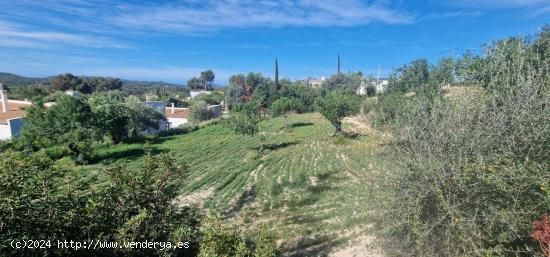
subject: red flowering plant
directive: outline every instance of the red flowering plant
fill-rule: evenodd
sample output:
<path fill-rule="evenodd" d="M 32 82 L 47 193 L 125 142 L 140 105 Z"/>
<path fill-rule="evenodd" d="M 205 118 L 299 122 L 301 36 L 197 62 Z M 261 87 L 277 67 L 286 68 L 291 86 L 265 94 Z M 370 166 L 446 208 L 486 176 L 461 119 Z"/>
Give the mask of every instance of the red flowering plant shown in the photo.
<path fill-rule="evenodd" d="M 542 216 L 542 220 L 538 221 L 534 221 L 533 224 L 534 228 L 530 235 L 533 239 L 537 240 L 541 249 L 545 254 L 546 256 L 550 257 L 550 223 L 548 219 L 548 216 L 549 215 L 545 214 Z"/>

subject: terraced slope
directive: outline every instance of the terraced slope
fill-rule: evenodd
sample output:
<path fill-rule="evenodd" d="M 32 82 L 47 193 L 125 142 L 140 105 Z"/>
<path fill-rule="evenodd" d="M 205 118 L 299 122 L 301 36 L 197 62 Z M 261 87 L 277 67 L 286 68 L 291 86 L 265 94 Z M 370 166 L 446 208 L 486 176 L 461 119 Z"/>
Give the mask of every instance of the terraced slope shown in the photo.
<path fill-rule="evenodd" d="M 221 125 L 213 125 L 185 135 L 162 138 L 152 145 L 156 151 L 172 153 L 176 158 L 188 161 L 191 168 L 187 185 L 182 189 L 181 204 L 199 204 L 208 213 L 240 225 L 245 228 L 264 223 L 275 232 L 280 245 L 288 256 L 313 256 L 331 254 L 337 256 L 378 256 L 371 235 L 372 226 L 368 218 L 370 197 L 374 189 L 371 182 L 377 173 L 376 168 L 382 155 L 382 139 L 373 132 L 368 135 L 352 138 L 332 137 L 332 126 L 318 114 L 304 114 L 290 116 L 291 127 L 285 130 L 284 119 L 273 119 L 263 123 L 261 129 L 267 145 L 264 154 L 258 154 L 258 138 L 236 135 Z M 126 158 L 129 166 L 138 165 L 141 143 L 107 150 L 109 156 L 126 156 L 117 152 L 138 153 Z M 97 169 L 98 164 L 86 168 L 92 170 Z M 357 126 L 351 122 L 346 126 Z"/>

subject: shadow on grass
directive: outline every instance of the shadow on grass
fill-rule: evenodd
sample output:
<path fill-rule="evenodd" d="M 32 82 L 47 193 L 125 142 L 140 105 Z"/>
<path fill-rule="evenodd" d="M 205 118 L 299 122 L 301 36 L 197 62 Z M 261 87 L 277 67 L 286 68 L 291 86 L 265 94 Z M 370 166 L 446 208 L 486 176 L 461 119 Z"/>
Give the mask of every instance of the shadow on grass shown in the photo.
<path fill-rule="evenodd" d="M 139 148 L 131 148 L 118 151 L 114 151 L 106 153 L 102 153 L 98 154 L 91 160 L 90 159 L 90 164 L 102 162 L 107 164 L 121 159 L 128 160 L 134 160 L 142 157 L 147 153 L 144 147 Z M 152 147 L 151 152 L 154 155 L 159 154 L 165 152 L 165 150 L 160 150 Z"/>
<path fill-rule="evenodd" d="M 298 144 L 299 143 L 301 142 L 297 141 L 290 141 L 292 142 L 287 142 L 275 144 L 265 144 L 263 147 L 264 151 L 266 150 L 270 150 L 272 151 Z M 257 151 L 261 148 L 258 146 L 256 146 L 252 148 Z"/>
<path fill-rule="evenodd" d="M 314 124 L 315 123 L 307 122 L 299 122 L 295 123 L 289 124 L 289 128 L 295 128 L 300 127 L 313 126 Z"/>
<path fill-rule="evenodd" d="M 350 139 L 354 139 L 362 135 L 359 133 L 353 132 L 349 132 L 343 131 L 342 134 L 343 137 Z"/>
<path fill-rule="evenodd" d="M 238 212 L 244 207 L 248 204 L 253 202 L 256 198 L 257 194 L 255 186 L 252 186 L 250 189 L 246 190 L 242 193 L 237 201 L 237 203 L 227 210 L 224 214 L 225 217 L 230 218 L 235 217 Z"/>
<path fill-rule="evenodd" d="M 331 251 L 334 247 L 339 246 L 345 243 L 346 241 L 341 239 L 337 239 L 333 236 L 323 235 L 319 235 L 312 237 L 305 237 L 299 240 L 296 245 L 290 248 L 282 249 L 286 253 L 285 256 L 293 257 L 297 257 L 316 256 L 324 257 L 328 256 Z"/>

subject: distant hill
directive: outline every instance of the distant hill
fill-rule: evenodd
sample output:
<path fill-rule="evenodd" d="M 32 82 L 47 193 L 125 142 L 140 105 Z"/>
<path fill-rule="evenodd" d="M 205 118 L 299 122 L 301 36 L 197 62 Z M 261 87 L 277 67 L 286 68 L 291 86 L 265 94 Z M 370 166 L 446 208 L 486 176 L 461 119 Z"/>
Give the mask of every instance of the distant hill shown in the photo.
<path fill-rule="evenodd" d="M 183 87 L 186 85 L 180 84 L 171 83 L 160 81 L 156 82 L 148 81 L 138 81 L 126 80 L 122 80 L 124 85 L 127 86 L 154 86 L 173 87 Z"/>
<path fill-rule="evenodd" d="M 33 78 L 20 76 L 15 74 L 0 72 L 0 83 L 2 83 L 8 86 L 13 85 L 17 85 L 38 84 L 49 84 L 50 81 L 52 77 L 38 78 Z"/>
<path fill-rule="evenodd" d="M 55 76 L 52 76 L 40 78 L 36 78 L 26 77 L 10 73 L 0 72 L 0 82 L 8 86 L 17 85 L 40 84 L 49 84 Z M 151 86 L 174 87 L 185 87 L 181 84 L 170 83 L 159 81 L 158 82 L 144 81 L 122 80 L 124 86 Z"/>

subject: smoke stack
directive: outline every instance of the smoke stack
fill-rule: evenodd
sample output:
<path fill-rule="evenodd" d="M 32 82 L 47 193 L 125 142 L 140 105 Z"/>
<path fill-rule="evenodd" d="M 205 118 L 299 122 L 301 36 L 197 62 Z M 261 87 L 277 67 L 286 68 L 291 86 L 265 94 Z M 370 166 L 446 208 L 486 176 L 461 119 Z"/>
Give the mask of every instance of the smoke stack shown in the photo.
<path fill-rule="evenodd" d="M 171 113 L 174 114 L 175 112 L 175 105 L 172 101 L 171 106 Z"/>
<path fill-rule="evenodd" d="M 7 112 L 8 110 L 8 96 L 7 91 L 3 89 L 3 84 L 0 83 L 0 97 L 2 101 L 2 110 L 3 112 Z"/>
<path fill-rule="evenodd" d="M 146 100 L 144 101 L 149 102 L 149 95 L 147 95 L 145 96 Z"/>

